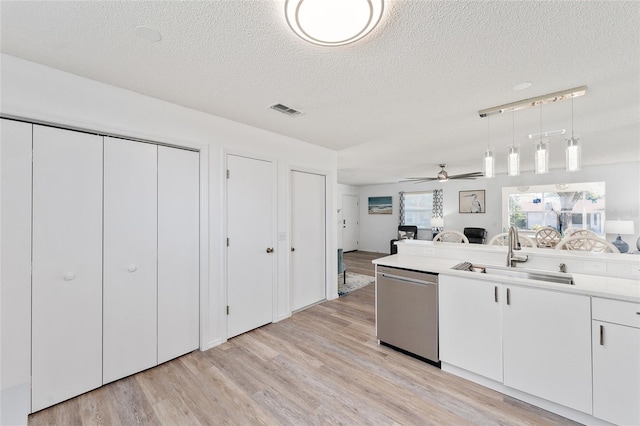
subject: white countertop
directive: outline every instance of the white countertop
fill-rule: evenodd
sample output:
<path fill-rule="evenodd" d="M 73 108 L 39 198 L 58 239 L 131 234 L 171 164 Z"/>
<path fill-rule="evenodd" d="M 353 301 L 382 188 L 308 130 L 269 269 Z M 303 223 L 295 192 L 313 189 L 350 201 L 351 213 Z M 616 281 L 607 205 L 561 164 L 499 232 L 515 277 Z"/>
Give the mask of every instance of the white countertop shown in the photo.
<path fill-rule="evenodd" d="M 575 285 L 559 284 L 534 280 L 465 271 L 453 270 L 452 267 L 461 262 L 458 260 L 444 259 L 405 254 L 400 255 L 396 254 L 373 260 L 374 264 L 378 265 L 451 275 L 522 286 L 540 288 L 569 293 L 574 293 L 625 301 L 640 303 L 640 281 L 638 280 L 572 273 Z M 516 269 L 531 269 L 522 267 L 516 267 Z M 497 266 L 488 264 L 485 266 Z"/>

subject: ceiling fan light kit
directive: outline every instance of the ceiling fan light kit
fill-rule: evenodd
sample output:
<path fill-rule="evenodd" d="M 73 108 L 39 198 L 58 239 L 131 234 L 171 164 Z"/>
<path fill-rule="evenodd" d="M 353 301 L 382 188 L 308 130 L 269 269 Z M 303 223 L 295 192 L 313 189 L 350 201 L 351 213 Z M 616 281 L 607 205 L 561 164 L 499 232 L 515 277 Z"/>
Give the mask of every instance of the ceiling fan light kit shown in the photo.
<path fill-rule="evenodd" d="M 571 109 L 572 113 L 571 119 L 572 131 L 571 138 L 566 139 L 565 158 L 565 170 L 570 172 L 581 170 L 581 141 L 573 135 L 573 98 L 586 95 L 587 85 L 574 88 L 565 90 L 522 100 L 481 110 L 478 113 L 481 118 L 487 118 L 493 115 L 501 114 L 508 111 L 512 111 L 513 129 L 513 141 L 508 151 L 507 162 L 507 176 L 518 176 L 520 172 L 520 157 L 519 148 L 515 143 L 515 121 L 514 117 L 515 111 L 538 106 L 541 112 L 542 105 L 569 99 L 572 101 Z M 540 138 L 535 144 L 534 159 L 534 173 L 543 174 L 549 172 L 549 151 L 550 147 L 549 140 Z M 485 177 L 493 177 L 493 173 L 487 173 L 487 167 L 491 167 L 493 152 L 488 148 L 484 156 Z M 553 133 L 565 134 L 565 129 L 542 132 L 542 116 L 540 122 L 540 133 L 528 135 L 530 140 L 536 136 L 547 137 Z"/>

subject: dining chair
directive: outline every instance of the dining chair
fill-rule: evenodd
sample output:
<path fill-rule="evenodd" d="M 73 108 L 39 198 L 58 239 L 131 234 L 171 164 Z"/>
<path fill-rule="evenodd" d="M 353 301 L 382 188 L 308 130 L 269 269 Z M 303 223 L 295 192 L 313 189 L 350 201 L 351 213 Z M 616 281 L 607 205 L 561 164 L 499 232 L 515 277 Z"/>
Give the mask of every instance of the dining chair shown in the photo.
<path fill-rule="evenodd" d="M 461 243 L 469 244 L 468 238 L 462 233 L 458 231 L 452 230 L 450 231 L 444 231 L 439 233 L 433 238 L 433 242 Z"/>

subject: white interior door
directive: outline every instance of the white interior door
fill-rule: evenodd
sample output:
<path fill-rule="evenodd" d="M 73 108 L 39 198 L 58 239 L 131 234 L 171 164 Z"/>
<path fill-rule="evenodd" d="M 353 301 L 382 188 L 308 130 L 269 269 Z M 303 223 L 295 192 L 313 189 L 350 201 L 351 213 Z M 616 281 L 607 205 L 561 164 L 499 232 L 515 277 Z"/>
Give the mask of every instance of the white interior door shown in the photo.
<path fill-rule="evenodd" d="M 326 231 L 325 176 L 305 172 L 291 171 L 291 202 L 292 206 L 291 223 L 291 278 L 292 310 L 297 310 L 325 299 L 326 246 L 325 241 Z"/>
<path fill-rule="evenodd" d="M 158 363 L 162 363 L 196 349 L 199 347 L 199 153 L 180 149 L 158 146 Z"/>
<path fill-rule="evenodd" d="M 228 327 L 227 334 L 230 338 L 273 321 L 273 280 L 275 261 L 273 234 L 273 164 L 270 162 L 232 155 L 227 155 L 227 164 L 229 175 L 227 182 L 227 235 L 228 239 L 227 262 Z"/>
<path fill-rule="evenodd" d="M 103 139 L 99 136 L 40 126 L 33 126 L 33 261 L 32 296 L 32 411 L 37 411 L 102 385 L 102 215 Z"/>
<path fill-rule="evenodd" d="M 107 383 L 157 365 L 157 146 L 112 138 L 105 138 L 104 147 L 104 237 L 103 312 L 103 382 Z"/>
<path fill-rule="evenodd" d="M 353 251 L 358 249 L 359 229 L 359 197 L 350 195 L 343 195 L 343 207 L 342 211 L 343 215 L 342 233 L 343 239 L 343 252 Z"/>

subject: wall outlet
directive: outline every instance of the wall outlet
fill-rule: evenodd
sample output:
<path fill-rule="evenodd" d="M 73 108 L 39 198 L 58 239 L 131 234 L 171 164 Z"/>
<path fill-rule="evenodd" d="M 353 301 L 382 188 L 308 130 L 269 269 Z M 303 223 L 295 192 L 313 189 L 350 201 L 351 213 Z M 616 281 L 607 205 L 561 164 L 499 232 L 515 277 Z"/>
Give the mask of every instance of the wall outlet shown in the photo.
<path fill-rule="evenodd" d="M 429 247 L 428 248 L 424 248 L 424 249 L 423 253 L 426 254 L 434 254 L 435 252 L 435 250 L 433 248 Z"/>

